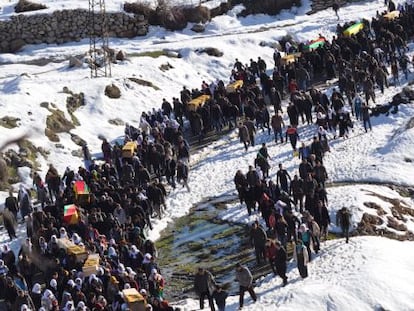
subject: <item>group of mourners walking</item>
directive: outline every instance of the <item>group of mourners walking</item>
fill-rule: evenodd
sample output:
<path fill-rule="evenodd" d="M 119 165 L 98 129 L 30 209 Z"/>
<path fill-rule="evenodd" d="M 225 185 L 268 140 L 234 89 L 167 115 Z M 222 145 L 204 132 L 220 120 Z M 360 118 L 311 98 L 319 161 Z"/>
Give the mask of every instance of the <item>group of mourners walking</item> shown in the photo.
<path fill-rule="evenodd" d="M 243 81 L 241 87 L 228 92 L 223 81 L 202 84 L 200 89 L 189 90 L 184 87 L 179 96 L 170 103 L 164 99 L 160 110 L 143 113 L 137 127 L 126 124 L 124 144 L 102 143 L 103 165 L 93 162 L 87 144 L 82 147 L 85 165 L 76 169 L 69 168 L 61 175 L 52 164 L 44 179 L 37 173 L 32 178 L 38 204 L 34 207 L 31 190 L 21 185 L 17 198 L 12 191 L 5 202 L 4 225 L 12 241 L 17 237 L 15 228 L 19 219 L 26 224 L 27 237 L 17 257 L 6 244 L 0 256 L 0 309 L 17 311 L 52 310 L 110 310 L 119 311 L 128 309 L 128 301 L 121 291 L 135 288 L 143 297 L 146 310 L 173 310 L 164 296 L 165 281 L 157 262 L 158 255 L 154 242 L 146 237 L 146 231 L 152 229 L 152 218 L 162 218 L 166 210 L 167 191 L 163 179 L 174 189 L 179 183 L 188 190 L 190 147 L 184 136 L 184 119 L 188 120 L 193 134 L 201 141 L 209 131 L 221 132 L 225 126 L 238 129 L 239 137 L 246 151 L 256 146 L 256 134 L 260 131 L 267 133 L 275 143 L 290 143 L 294 155 L 300 159 L 298 170 L 293 176 L 279 163 L 275 182 L 270 179 L 270 156 L 265 143 L 259 146 L 256 158 L 245 175 L 240 169 L 233 178 L 241 203 L 245 204 L 249 215 L 259 210 L 262 220 L 252 223 L 249 239 L 258 265 L 268 264 L 274 274 L 281 278 L 283 287 L 288 284 L 287 269 L 291 250 L 301 277 L 308 277 L 308 264 L 320 249 L 322 240 L 326 240 L 331 219 L 327 206 L 326 182 L 329 176 L 323 162 L 325 153 L 329 151 L 329 136 L 347 138 L 355 122 L 361 121 L 366 132 L 372 128 L 370 111 L 379 94 L 392 84 L 396 86 L 408 79 L 409 67 L 412 62 L 407 55 L 409 38 L 413 37 L 414 7 L 409 3 L 399 6 L 399 17 L 389 20 L 379 13 L 370 21 L 365 20 L 363 29 L 351 37 L 342 33 L 350 25 L 337 25 L 338 35 L 315 50 L 304 51 L 304 45 L 288 41 L 282 42 L 281 50 L 275 49 L 273 57 L 274 65 L 271 75 L 267 75 L 268 65 L 261 57 L 246 64 L 236 59 L 229 82 Z M 228 294 L 206 269 L 200 268 L 195 276 L 194 287 L 199 297 L 201 310 L 207 298 L 211 310 L 224 311 Z M 59 239 L 68 240 L 79 248 L 98 255 L 100 263 L 95 272 L 85 276 L 81 264 L 73 254 L 61 250 Z M 257 300 L 252 273 L 246 265 L 235 264 L 235 278 L 239 284 L 239 308 L 244 307 L 244 297 L 246 290 L 253 301 Z M 345 207 L 337 211 L 336 221 L 348 243 L 352 216 L 350 210 Z M 311 86 L 315 78 L 326 80 L 338 77 L 338 86 L 330 95 Z M 64 207 L 76 203 L 80 209 L 79 221 L 68 223 L 63 214 Z M 81 201 L 73 186 L 81 180 L 89 190 L 88 200 Z M 190 101 L 201 95 L 209 95 L 209 101 L 195 109 L 188 109 Z M 306 144 L 300 127 L 315 127 L 312 143 Z M 303 52 L 294 62 L 284 62 L 281 51 L 286 53 Z M 391 0 L 386 2 L 390 11 L 396 8 Z M 130 142 L 134 147 L 123 150 Z"/>

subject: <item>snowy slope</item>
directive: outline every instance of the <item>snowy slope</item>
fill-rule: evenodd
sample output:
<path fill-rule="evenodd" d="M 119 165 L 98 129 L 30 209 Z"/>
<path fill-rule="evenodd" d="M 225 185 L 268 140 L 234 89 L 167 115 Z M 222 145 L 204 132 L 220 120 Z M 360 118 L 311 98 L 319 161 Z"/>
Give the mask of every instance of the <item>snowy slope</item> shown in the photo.
<path fill-rule="evenodd" d="M 69 134 L 59 134 L 64 149 L 58 147 L 44 136 L 45 121 L 49 111 L 39 105 L 43 102 L 53 103 L 69 117 L 65 107 L 67 95 L 62 92 L 64 86 L 76 93 L 85 92 L 87 105 L 74 112 L 81 125 L 70 131 L 88 141 L 92 153 L 100 153 L 99 133 L 112 140 L 123 134 L 123 127 L 109 124 L 108 120 L 119 118 L 136 126 L 142 111 L 159 108 L 163 97 L 170 99 L 185 85 L 190 88 L 200 87 L 202 80 L 210 81 L 220 79 L 227 80 L 236 57 L 245 62 L 260 55 L 272 67 L 272 48 L 259 46 L 260 42 L 273 42 L 288 33 L 298 40 L 312 39 L 320 33 L 329 38 L 334 34 L 337 21 L 331 10 L 308 16 L 304 14 L 309 8 L 309 2 L 304 7 L 272 17 L 260 15 L 237 19 L 234 12 L 213 19 L 204 34 L 196 35 L 188 29 L 174 33 L 152 26 L 149 35 L 131 40 L 112 39 L 111 47 L 124 50 L 130 55 L 128 60 L 112 66 L 112 78 L 89 79 L 89 68 L 67 69 L 67 61 L 40 66 L 23 64 L 41 58 L 65 59 L 70 55 L 84 54 L 88 49 L 88 41 L 71 44 L 30 46 L 16 55 L 1 54 L 0 61 L 12 63 L 0 67 L 0 97 L 1 117 L 6 115 L 21 118 L 20 125 L 17 129 L 0 128 L 0 136 L 7 137 L 28 131 L 32 143 L 52 151 L 48 159 L 38 158 L 44 171 L 49 162 L 54 162 L 61 173 L 67 165 L 75 167 L 81 164 L 81 159 L 72 156 L 71 152 L 79 148 L 70 139 Z M 289 272 L 290 285 L 280 289 L 280 280 L 274 280 L 269 276 L 263 279 L 258 290 L 260 297 L 258 305 L 246 306 L 247 310 L 304 310 L 379 310 L 379 306 L 392 310 L 412 310 L 413 300 L 409 281 L 413 279 L 414 273 L 408 261 L 414 254 L 413 243 L 391 241 L 381 238 L 353 238 L 348 246 L 341 241 L 328 242 L 320 255 L 310 266 L 310 278 L 305 281 L 299 280 L 296 268 Z M 332 141 L 332 152 L 326 156 L 326 165 L 331 182 L 349 181 L 360 182 L 372 181 L 394 183 L 413 186 L 414 167 L 405 159 L 413 159 L 413 130 L 402 131 L 414 112 L 413 105 L 400 106 L 399 114 L 372 119 L 374 131 L 364 135 L 361 124 L 356 124 L 350 139 Z M 193 156 L 189 183 L 191 192 L 178 188 L 169 195 L 167 216 L 161 220 L 154 220 L 155 228 L 149 233 L 152 239 L 159 237 L 160 231 L 174 218 L 186 214 L 193 205 L 208 197 L 235 193 L 232 180 L 237 168 L 245 171 L 255 158 L 258 147 L 252 148 L 246 153 L 233 132 Z M 383 194 L 390 198 L 404 199 L 387 188 L 362 185 L 329 189 L 329 206 L 332 216 L 344 203 L 352 207 L 356 224 L 364 212 L 372 212 L 362 204 L 370 200 L 389 208 L 383 200 L 377 201 L 368 191 Z M 259 133 L 256 145 L 266 141 L 271 157 L 271 177 L 274 178 L 278 163 L 282 163 L 292 175 L 300 162 L 292 156 L 290 145 L 275 145 L 266 133 Z M 384 8 L 382 0 L 354 4 L 340 10 L 341 22 L 371 17 Z M 136 57 L 137 53 L 164 50 L 180 51 L 182 58 L 158 57 Z M 238 206 L 230 206 L 224 217 L 243 222 L 254 220 L 246 217 L 244 208 L 240 213 Z M 224 52 L 223 57 L 217 58 L 196 54 L 195 48 L 215 46 Z M 123 96 L 116 100 L 107 98 L 102 91 L 110 82 L 120 87 Z M 314 125 L 299 128 L 301 140 L 308 142 L 316 132 Z M 152 82 L 159 90 L 134 84 L 127 77 L 137 77 Z M 378 96 L 378 103 L 386 103 L 401 88 L 389 88 L 384 96 Z M 185 310 L 197 309 L 197 301 L 183 301 Z M 230 310 L 237 309 L 237 297 L 230 297 Z M 54 2 L 59 8 L 70 3 L 65 1 L 47 2 L 51 8 Z M 163 73 L 159 67 L 168 62 L 173 68 Z M 3 232 L 0 236 L 0 244 L 8 241 Z M 19 249 L 19 241 L 13 241 L 12 248 Z M 6 5 L 0 18 L 7 18 Z M 113 1 L 111 5 L 119 6 L 120 2 Z M 408 227 L 414 230 L 411 219 Z M 397 271 L 389 272 L 392 265 Z M 407 199 L 407 205 L 412 206 L 412 202 Z M 81 2 L 70 2 L 75 5 Z"/>
<path fill-rule="evenodd" d="M 360 311 L 383 310 L 394 310 L 407 311 L 413 309 L 414 298 L 411 294 L 411 285 L 414 274 L 411 264 L 410 257 L 414 255 L 414 242 L 401 242 L 375 237 L 352 238 L 349 244 L 345 244 L 343 240 L 327 241 L 321 252 L 308 266 L 309 276 L 305 281 L 301 279 L 295 265 L 289 265 L 288 279 L 289 283 L 285 288 L 281 286 L 281 279 L 270 275 L 264 278 L 255 290 L 259 298 L 257 302 L 253 304 L 248 294 L 245 298 L 245 306 L 242 310 L 308 310 L 317 311 L 321 310 L 338 311 L 356 310 Z M 198 301 L 187 300 L 180 305 L 185 310 L 198 310 Z M 226 310 L 232 311 L 238 309 L 238 297 L 229 297 Z"/>

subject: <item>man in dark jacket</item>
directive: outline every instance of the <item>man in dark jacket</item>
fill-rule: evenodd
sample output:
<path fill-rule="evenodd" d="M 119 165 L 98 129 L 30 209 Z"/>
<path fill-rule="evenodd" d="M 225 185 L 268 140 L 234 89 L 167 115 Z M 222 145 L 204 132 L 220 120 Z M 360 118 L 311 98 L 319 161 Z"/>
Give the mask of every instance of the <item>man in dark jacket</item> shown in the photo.
<path fill-rule="evenodd" d="M 370 110 L 371 110 L 367 104 L 363 104 L 361 108 L 361 112 L 363 123 L 363 125 L 366 133 L 368 131 L 367 127 L 367 125 L 372 132 L 372 128 L 370 118 Z"/>
<path fill-rule="evenodd" d="M 283 286 L 287 286 L 287 278 L 286 274 L 287 266 L 286 264 L 287 258 L 286 250 L 282 246 L 280 241 L 276 241 L 276 252 L 275 263 L 277 274 L 282 278 L 283 282 Z"/>
<path fill-rule="evenodd" d="M 342 209 L 337 212 L 336 218 L 336 222 L 337 226 L 340 226 L 342 231 L 342 235 L 346 238 L 346 243 L 350 242 L 349 241 L 349 231 L 351 224 L 351 218 L 352 216 L 349 210 L 345 207 L 342 208 Z"/>
<path fill-rule="evenodd" d="M 263 228 L 259 226 L 259 224 L 257 221 L 253 223 L 252 228 L 250 232 L 250 241 L 251 245 L 255 248 L 255 252 L 257 264 L 261 264 L 261 260 L 266 258 L 265 257 L 265 248 L 267 237 L 265 232 Z"/>
<path fill-rule="evenodd" d="M 195 291 L 199 298 L 200 309 L 204 309 L 204 299 L 207 297 L 211 311 L 215 311 L 215 308 L 212 295 L 213 290 L 216 285 L 213 275 L 208 271 L 200 267 L 197 272 L 195 276 L 194 283 L 194 287 Z"/>
<path fill-rule="evenodd" d="M 303 210 L 303 201 L 304 197 L 303 180 L 298 178 L 298 177 L 295 173 L 293 180 L 291 181 L 290 188 L 290 193 L 293 197 L 294 204 L 297 206 L 299 202 L 300 211 L 302 214 Z"/>
<path fill-rule="evenodd" d="M 281 186 L 279 187 L 284 191 L 288 193 L 289 191 L 288 180 L 291 181 L 290 175 L 288 174 L 287 170 L 283 168 L 281 162 L 279 165 L 279 169 L 277 173 L 277 184 Z"/>
<path fill-rule="evenodd" d="M 245 175 L 240 171 L 242 170 L 238 170 L 235 175 L 234 178 L 234 182 L 236 189 L 237 190 L 239 199 L 241 204 L 243 203 L 248 184 Z"/>
<path fill-rule="evenodd" d="M 14 198 L 13 192 L 11 189 L 9 192 L 9 197 L 6 198 L 5 203 L 5 208 L 6 208 L 14 215 L 15 219 L 16 221 L 17 219 L 17 214 L 19 209 L 18 204 L 17 198 L 15 196 Z"/>

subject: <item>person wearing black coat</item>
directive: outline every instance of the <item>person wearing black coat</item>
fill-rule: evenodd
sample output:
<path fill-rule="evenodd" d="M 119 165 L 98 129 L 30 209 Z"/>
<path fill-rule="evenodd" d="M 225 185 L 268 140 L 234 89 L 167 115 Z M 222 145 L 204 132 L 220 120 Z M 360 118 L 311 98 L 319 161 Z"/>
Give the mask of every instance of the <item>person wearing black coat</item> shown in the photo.
<path fill-rule="evenodd" d="M 287 278 L 286 274 L 287 266 L 286 262 L 287 260 L 287 256 L 286 251 L 283 246 L 282 246 L 280 241 L 276 241 L 276 252 L 275 263 L 277 274 L 282 278 L 283 282 L 283 286 L 287 286 Z"/>
<path fill-rule="evenodd" d="M 17 221 L 17 215 L 19 208 L 17 198 L 13 196 L 13 193 L 11 189 L 9 192 L 9 197 L 6 198 L 5 203 L 5 208 L 7 208 L 14 216 Z"/>
<path fill-rule="evenodd" d="M 325 204 L 320 200 L 318 200 L 316 204 L 316 207 L 314 213 L 314 220 L 316 221 L 320 228 L 321 236 L 322 236 L 326 239 L 327 234 L 328 230 L 328 226 L 330 223 L 330 218 L 329 213 Z"/>
<path fill-rule="evenodd" d="M 216 286 L 216 288 L 213 293 L 212 295 L 217 305 L 218 309 L 218 311 L 225 311 L 225 307 L 226 303 L 225 301 L 228 296 L 228 292 L 223 290 L 221 286 Z"/>
<path fill-rule="evenodd" d="M 290 193 L 293 197 L 294 204 L 297 206 L 298 202 L 299 204 L 300 212 L 303 212 L 303 207 L 304 191 L 303 187 L 304 187 L 303 183 L 303 179 L 299 179 L 297 175 L 294 175 L 294 177 L 290 184 Z"/>
<path fill-rule="evenodd" d="M 215 311 L 215 308 L 212 295 L 213 289 L 216 284 L 213 275 L 208 271 L 202 268 L 199 268 L 198 271 L 195 276 L 194 281 L 194 288 L 196 293 L 199 297 L 200 310 L 204 308 L 204 301 L 205 297 L 207 297 L 211 311 Z"/>
<path fill-rule="evenodd" d="M 254 222 L 250 231 L 250 242 L 251 244 L 255 249 L 256 258 L 257 264 L 260 264 L 262 259 L 265 260 L 265 246 L 267 238 L 267 236 L 263 228 L 259 226 L 258 222 Z"/>
<path fill-rule="evenodd" d="M 172 156 L 167 155 L 165 159 L 165 174 L 168 184 L 170 184 L 175 190 L 176 184 L 175 185 L 176 166 L 176 162 Z"/>
<path fill-rule="evenodd" d="M 240 171 L 242 170 L 238 170 L 235 175 L 234 178 L 234 182 L 238 195 L 241 204 L 242 204 L 244 200 L 245 194 L 248 184 L 245 175 Z"/>
<path fill-rule="evenodd" d="M 322 145 L 317 136 L 314 136 L 313 139 L 313 141 L 311 145 L 311 154 L 315 154 L 317 160 L 319 160 L 322 164 L 323 156 L 323 149 Z"/>

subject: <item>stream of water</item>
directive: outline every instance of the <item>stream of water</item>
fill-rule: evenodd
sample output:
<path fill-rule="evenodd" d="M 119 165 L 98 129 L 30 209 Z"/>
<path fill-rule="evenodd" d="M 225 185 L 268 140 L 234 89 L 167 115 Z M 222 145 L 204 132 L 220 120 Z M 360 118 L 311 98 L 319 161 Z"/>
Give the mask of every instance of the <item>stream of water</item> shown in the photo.
<path fill-rule="evenodd" d="M 234 269 L 237 261 L 252 267 L 256 264 L 253 250 L 248 247 L 248 226 L 224 221 L 218 218 L 218 214 L 225 208 L 225 204 L 236 201 L 234 197 L 222 197 L 208 200 L 194 207 L 189 214 L 173 221 L 161 234 L 162 238 L 156 242 L 159 254 L 159 263 L 167 282 L 164 292 L 167 299 L 175 299 L 189 297 L 196 295 L 191 291 L 193 287 L 193 277 L 199 266 L 205 268 L 212 272 L 218 282 L 231 293 L 237 293 L 238 285 L 234 280 Z"/>

